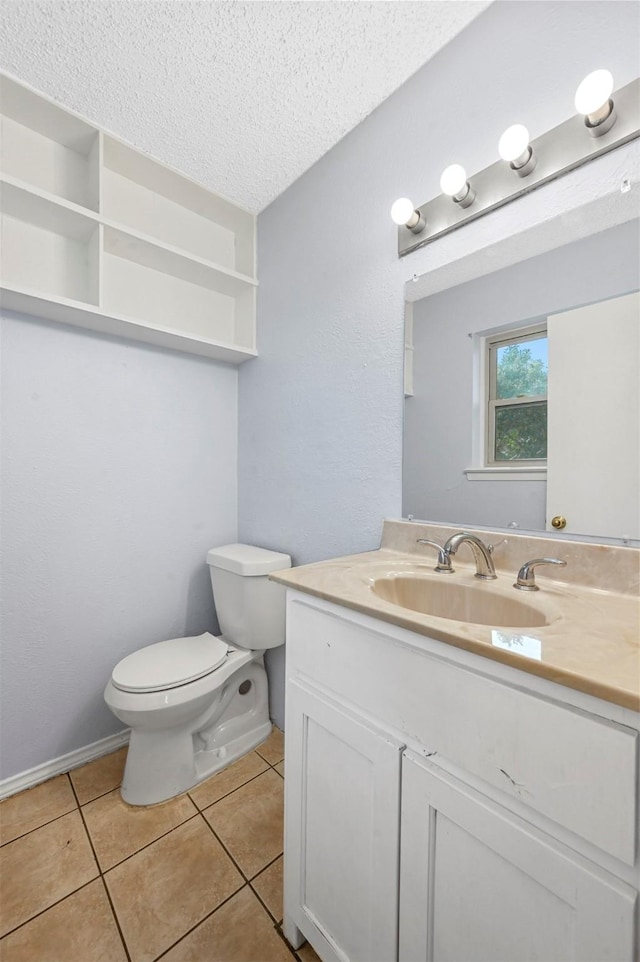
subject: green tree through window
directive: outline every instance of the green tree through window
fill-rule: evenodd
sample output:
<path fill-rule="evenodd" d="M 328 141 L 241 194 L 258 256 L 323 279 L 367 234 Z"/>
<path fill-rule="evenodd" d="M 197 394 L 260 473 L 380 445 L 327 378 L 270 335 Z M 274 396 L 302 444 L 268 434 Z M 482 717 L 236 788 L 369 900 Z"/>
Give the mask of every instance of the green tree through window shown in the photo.
<path fill-rule="evenodd" d="M 533 359 L 531 348 L 516 344 L 511 344 L 498 350 L 497 367 L 497 398 L 512 398 L 524 395 L 547 395 L 547 364 L 541 359 Z"/>

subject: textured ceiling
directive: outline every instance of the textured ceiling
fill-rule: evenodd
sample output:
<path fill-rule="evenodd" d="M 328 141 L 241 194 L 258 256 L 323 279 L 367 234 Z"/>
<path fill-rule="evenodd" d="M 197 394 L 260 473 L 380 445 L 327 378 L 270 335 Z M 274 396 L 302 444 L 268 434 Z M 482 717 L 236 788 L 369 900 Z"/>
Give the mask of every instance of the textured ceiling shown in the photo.
<path fill-rule="evenodd" d="M 258 213 L 489 5 L 483 0 L 436 2 L 359 2 L 292 2 L 276 0 L 261 2 L 192 2 L 188 0 L 14 0 L 3 2 L 0 18 L 0 62 L 2 68 L 214 190 Z"/>

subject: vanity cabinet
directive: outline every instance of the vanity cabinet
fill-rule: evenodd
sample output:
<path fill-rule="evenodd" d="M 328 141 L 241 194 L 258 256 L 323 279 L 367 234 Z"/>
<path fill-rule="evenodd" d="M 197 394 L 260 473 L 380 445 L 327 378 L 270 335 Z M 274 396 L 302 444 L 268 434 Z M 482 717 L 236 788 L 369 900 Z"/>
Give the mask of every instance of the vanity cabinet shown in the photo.
<path fill-rule="evenodd" d="M 633 919 L 635 895 L 631 890 L 576 853 L 564 851 L 553 839 L 415 753 L 407 751 L 402 762 L 402 846 L 400 878 L 400 962 L 426 962 L 430 960 L 466 962 L 519 962 L 559 960 L 620 960 L 633 958 Z"/>
<path fill-rule="evenodd" d="M 287 591 L 287 651 L 285 857 L 285 935 L 295 947 L 308 938 L 324 962 L 499 962 L 633 962 L 637 959 L 638 867 L 638 714 L 299 591 Z"/>
<path fill-rule="evenodd" d="M 255 356 L 255 216 L 4 74 L 0 75 L 1 138 L 0 177 L 3 308 L 237 364 Z"/>

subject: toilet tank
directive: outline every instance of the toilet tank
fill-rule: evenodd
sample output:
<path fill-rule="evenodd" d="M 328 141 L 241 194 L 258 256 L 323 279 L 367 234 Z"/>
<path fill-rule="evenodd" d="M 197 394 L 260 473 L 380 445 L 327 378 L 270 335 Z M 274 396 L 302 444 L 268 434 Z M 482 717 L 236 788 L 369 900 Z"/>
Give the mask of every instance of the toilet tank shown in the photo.
<path fill-rule="evenodd" d="M 283 645 L 285 641 L 285 600 L 286 590 L 284 586 L 268 580 L 269 572 L 291 567 L 290 555 L 243 544 L 231 544 L 211 549 L 207 555 L 217 615 L 223 636 L 229 641 L 242 648 L 252 650 L 262 650 Z"/>

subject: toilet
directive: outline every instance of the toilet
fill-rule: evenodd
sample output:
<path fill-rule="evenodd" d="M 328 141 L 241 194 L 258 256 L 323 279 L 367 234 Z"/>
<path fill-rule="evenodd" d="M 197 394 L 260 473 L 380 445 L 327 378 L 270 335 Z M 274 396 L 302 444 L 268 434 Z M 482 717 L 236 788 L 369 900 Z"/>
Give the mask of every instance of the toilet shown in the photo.
<path fill-rule="evenodd" d="M 269 572 L 291 567 L 291 558 L 285 554 L 243 544 L 231 544 L 209 550 L 207 557 L 215 603 L 222 635 L 203 634 L 157 642 L 127 656 L 117 664 L 103 694 L 106 702 L 117 718 L 132 729 L 121 791 L 123 800 L 132 805 L 151 805 L 181 794 L 259 745 L 270 733 L 267 678 L 264 666 L 264 651 L 285 643 L 285 587 L 268 580 Z"/>

